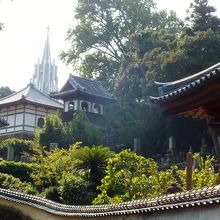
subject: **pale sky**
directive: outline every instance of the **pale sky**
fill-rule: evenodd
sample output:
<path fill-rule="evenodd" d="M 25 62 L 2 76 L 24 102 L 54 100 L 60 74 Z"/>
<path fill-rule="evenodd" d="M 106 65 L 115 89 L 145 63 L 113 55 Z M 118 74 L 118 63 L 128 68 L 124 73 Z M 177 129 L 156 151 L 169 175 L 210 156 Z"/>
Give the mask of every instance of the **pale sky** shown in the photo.
<path fill-rule="evenodd" d="M 41 58 L 43 52 L 46 35 L 46 27 L 49 25 L 51 29 L 50 32 L 50 39 L 51 55 L 55 60 L 58 67 L 58 72 L 59 88 L 63 85 L 71 71 L 71 67 L 67 68 L 65 64 L 60 61 L 59 56 L 60 52 L 68 48 L 67 42 L 65 42 L 66 32 L 71 25 L 73 24 L 74 20 L 73 16 L 75 1 L 73 0 L 0 0 L 0 22 L 4 23 L 5 27 L 4 31 L 0 31 L 0 75 L 1 77 L 0 86 L 8 86 L 14 90 L 20 90 L 28 84 L 34 72 L 34 65 L 39 57 Z M 180 18 L 185 18 L 185 12 L 189 5 L 190 0 L 157 0 L 159 9 L 174 10 L 177 14 Z M 210 0 L 210 5 L 211 5 L 218 9 L 217 13 L 220 17 L 220 0 Z"/>

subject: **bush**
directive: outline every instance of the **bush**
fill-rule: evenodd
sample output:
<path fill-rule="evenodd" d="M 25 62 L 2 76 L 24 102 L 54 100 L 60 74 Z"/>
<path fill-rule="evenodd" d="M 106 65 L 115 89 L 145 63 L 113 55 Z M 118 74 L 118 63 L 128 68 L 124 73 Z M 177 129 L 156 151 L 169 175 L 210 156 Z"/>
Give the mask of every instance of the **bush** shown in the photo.
<path fill-rule="evenodd" d="M 52 186 L 50 187 L 46 189 L 44 189 L 46 190 L 42 193 L 45 194 L 45 198 L 53 201 L 61 203 L 59 202 L 61 202 L 60 198 L 59 191 L 58 187 L 54 187 Z"/>
<path fill-rule="evenodd" d="M 64 173 L 60 182 L 60 195 L 63 202 L 63 203 L 67 204 L 80 205 L 89 205 L 95 197 L 96 196 L 94 192 L 91 190 L 89 182 L 83 179 L 79 176 L 74 176 L 73 174 L 69 173 Z"/>
<path fill-rule="evenodd" d="M 0 177 L 0 187 L 6 189 L 14 190 L 19 191 L 25 193 L 31 194 L 35 194 L 36 192 L 32 185 L 28 183 L 20 181 L 21 180 L 12 176 L 13 175 L 3 174 L 1 172 Z"/>
<path fill-rule="evenodd" d="M 34 142 L 30 140 L 21 139 L 13 138 L 7 138 L 9 139 L 2 140 L 0 144 L 0 156 L 6 159 L 7 155 L 7 148 L 10 147 L 14 147 L 15 156 L 19 157 L 18 158 L 18 160 L 21 156 L 22 155 L 26 153 L 32 153 L 32 147 L 34 144 Z"/>
<path fill-rule="evenodd" d="M 0 173 L 3 173 L 12 175 L 14 177 L 18 178 L 22 181 L 29 182 L 33 182 L 32 178 L 31 177 L 31 173 L 37 168 L 37 164 L 29 164 L 20 162 L 8 161 L 1 161 L 0 164 Z"/>

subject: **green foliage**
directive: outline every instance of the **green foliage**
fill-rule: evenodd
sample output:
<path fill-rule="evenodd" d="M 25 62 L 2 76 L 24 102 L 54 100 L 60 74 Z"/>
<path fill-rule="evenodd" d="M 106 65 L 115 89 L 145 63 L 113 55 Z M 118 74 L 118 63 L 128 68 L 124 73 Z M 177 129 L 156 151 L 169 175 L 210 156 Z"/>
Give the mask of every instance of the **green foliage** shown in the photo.
<path fill-rule="evenodd" d="M 91 146 L 94 145 L 99 145 L 101 141 L 101 130 L 95 125 L 90 122 L 86 116 L 85 112 L 81 110 L 76 110 L 78 111 L 74 112 L 72 121 L 70 123 L 68 129 L 68 135 L 71 139 L 72 137 L 72 143 L 77 142 L 81 142 L 85 145 Z"/>
<path fill-rule="evenodd" d="M 144 155 L 152 156 L 158 153 L 163 153 L 165 150 L 166 146 L 162 143 L 166 141 L 167 134 L 166 131 L 166 118 L 162 116 L 160 109 L 156 106 L 154 106 L 149 103 L 132 103 L 120 105 L 118 104 L 110 106 L 106 109 L 107 131 L 109 133 L 111 133 L 111 140 L 114 146 L 121 146 L 121 149 L 129 148 L 133 149 L 134 138 L 140 138 L 141 142 L 141 150 Z M 113 149 L 117 151 L 115 147 Z"/>
<path fill-rule="evenodd" d="M 137 155 L 129 150 L 125 150 L 114 156 L 116 157 L 109 160 L 107 168 L 106 175 L 102 180 L 102 184 L 98 188 L 102 192 L 96 198 L 93 202 L 94 204 L 115 203 L 136 199 L 149 198 L 157 196 L 163 194 L 170 185 L 175 182 L 174 178 L 172 176 L 171 172 L 158 171 L 158 167 L 155 161 Z"/>
<path fill-rule="evenodd" d="M 0 164 L 0 173 L 3 173 L 12 175 L 14 177 L 18 178 L 22 181 L 28 182 L 32 182 L 31 173 L 36 169 L 37 165 L 33 163 L 29 164 L 20 162 L 8 161 L 1 161 Z"/>
<path fill-rule="evenodd" d="M 114 153 L 110 151 L 110 149 L 106 147 L 100 146 L 95 146 L 89 147 L 85 146 L 76 150 L 73 155 L 74 159 L 76 159 L 77 160 L 74 166 L 74 169 L 78 171 L 81 170 L 87 173 L 88 173 L 88 178 L 92 183 L 95 186 L 100 183 L 101 178 L 104 177 L 105 170 L 107 163 L 108 159 L 112 157 Z"/>
<path fill-rule="evenodd" d="M 59 193 L 59 191 L 58 187 L 51 186 L 47 188 L 46 188 L 43 193 L 45 196 L 45 198 L 53 201 L 58 202 L 60 203 L 61 201 Z"/>
<path fill-rule="evenodd" d="M 79 146 L 77 143 L 71 146 L 67 150 L 63 149 L 59 149 L 57 148 L 50 152 L 47 151 L 43 148 L 39 146 L 36 146 L 32 149 L 34 150 L 34 154 L 32 158 L 33 161 L 38 164 L 38 165 L 31 175 L 34 181 L 34 185 L 36 186 L 38 190 L 42 191 L 42 190 L 51 186 L 57 186 L 60 179 L 61 179 L 63 171 L 64 172 L 70 172 L 73 170 L 74 162 L 72 159 L 73 156 L 72 156 L 75 151 Z"/>
<path fill-rule="evenodd" d="M 7 148 L 9 147 L 13 147 L 14 149 L 15 156 L 19 157 L 17 158 L 19 159 L 21 155 L 28 154 L 30 154 L 32 152 L 32 148 L 34 144 L 34 142 L 30 140 L 21 139 L 13 138 L 9 138 L 7 139 L 3 139 L 0 143 L 0 156 L 6 159 L 7 155 Z"/>
<path fill-rule="evenodd" d="M 193 176 L 192 183 L 192 188 L 195 189 L 200 189 L 204 187 L 211 187 L 215 185 L 216 185 L 217 181 L 218 174 L 216 173 L 214 173 L 213 165 L 212 164 L 214 160 L 214 158 L 210 156 L 205 156 L 203 157 L 199 154 L 201 153 L 195 153 L 193 156 L 196 165 L 193 171 L 192 178 Z M 178 169 L 178 167 L 177 166 L 173 166 L 172 168 L 171 166 L 172 173 L 175 173 L 175 176 L 177 181 L 184 190 L 186 190 L 186 170 Z"/>
<path fill-rule="evenodd" d="M 119 71 L 121 59 L 130 50 L 127 46 L 130 36 L 142 30 L 153 30 L 157 31 L 166 29 L 167 31 L 171 33 L 179 31 L 181 24 L 180 20 L 176 17 L 175 13 L 168 13 L 165 11 L 156 11 L 154 0 L 145 0 L 133 1 L 129 0 L 113 1 L 114 0 L 96 1 L 78 0 L 75 17 L 78 24 L 69 30 L 67 38 L 71 43 L 71 47 L 68 51 L 61 54 L 61 58 L 65 60 L 68 63 L 73 63 L 77 69 L 76 64 L 78 60 L 82 61 L 80 66 L 81 74 L 87 77 L 94 77 L 103 82 L 110 89 L 112 89 Z"/>
<path fill-rule="evenodd" d="M 60 185 L 60 196 L 65 204 L 80 205 L 87 205 L 91 204 L 96 194 L 91 190 L 89 181 L 83 179 L 82 177 L 74 175 L 70 173 L 64 173 L 62 176 L 62 178 L 59 183 Z"/>
<path fill-rule="evenodd" d="M 31 194 L 35 194 L 36 191 L 35 190 L 31 184 L 25 182 L 21 182 L 18 178 L 13 177 L 12 175 L 4 174 L 0 173 L 0 187 L 5 189 L 9 189 L 18 191 Z"/>
<path fill-rule="evenodd" d="M 45 119 L 45 123 L 42 129 L 39 129 L 35 134 L 35 140 L 39 141 L 39 144 L 42 146 L 46 146 L 48 150 L 49 149 L 50 143 L 58 143 L 58 146 L 64 146 L 62 147 L 68 146 L 67 141 L 67 136 L 65 127 L 60 117 L 54 114 L 50 114 L 52 115 L 47 115 Z"/>
<path fill-rule="evenodd" d="M 214 186 L 217 182 L 217 177 L 218 173 L 214 174 L 214 170 L 212 164 L 212 163 L 214 160 L 214 158 L 210 156 L 201 157 L 199 153 L 196 154 L 194 154 L 193 158 L 195 159 L 198 164 L 198 168 L 195 169 L 193 173 L 193 188 L 195 189 L 199 189 L 203 187 L 209 187 Z"/>
<path fill-rule="evenodd" d="M 208 4 L 208 0 L 195 0 L 190 4 L 190 8 L 188 11 L 189 15 L 187 18 L 187 20 L 191 22 L 192 29 L 194 32 L 201 31 L 205 31 L 210 28 L 211 30 L 215 31 L 219 31 L 220 19 L 216 16 L 212 14 L 217 10 L 212 6 L 209 6 Z"/>

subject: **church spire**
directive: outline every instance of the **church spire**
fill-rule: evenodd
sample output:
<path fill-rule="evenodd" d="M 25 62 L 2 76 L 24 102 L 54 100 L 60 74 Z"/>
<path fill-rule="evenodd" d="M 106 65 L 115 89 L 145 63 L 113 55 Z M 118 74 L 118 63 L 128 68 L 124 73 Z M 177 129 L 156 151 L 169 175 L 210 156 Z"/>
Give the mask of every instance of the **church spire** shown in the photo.
<path fill-rule="evenodd" d="M 43 62 L 46 63 L 51 63 L 50 47 L 49 40 L 49 33 L 50 29 L 48 25 L 47 30 L 47 38 L 46 38 L 44 50 L 42 58 L 42 64 Z"/>
<path fill-rule="evenodd" d="M 44 48 L 43 55 L 41 61 L 41 63 L 37 62 L 39 63 L 35 65 L 35 72 L 32 80 L 36 88 L 37 88 L 41 91 L 46 94 L 49 94 L 50 92 L 54 92 L 58 90 L 57 86 L 58 82 L 57 75 L 57 67 L 54 61 L 52 64 L 51 59 L 50 49 L 49 38 L 49 31 L 50 29 L 48 25 L 47 30 L 47 35 Z"/>

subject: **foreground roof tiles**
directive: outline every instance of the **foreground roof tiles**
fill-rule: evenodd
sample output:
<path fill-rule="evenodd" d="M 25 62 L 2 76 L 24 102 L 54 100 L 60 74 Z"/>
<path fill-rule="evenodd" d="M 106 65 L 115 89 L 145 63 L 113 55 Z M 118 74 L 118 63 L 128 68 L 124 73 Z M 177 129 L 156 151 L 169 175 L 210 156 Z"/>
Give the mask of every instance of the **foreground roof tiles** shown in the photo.
<path fill-rule="evenodd" d="M 0 199 L 2 199 L 34 207 L 56 215 L 63 216 L 93 217 L 104 216 L 119 215 L 123 215 L 139 213 L 149 213 L 157 211 L 163 211 L 175 209 L 192 207 L 197 206 L 203 206 L 215 204 L 220 202 L 220 185 L 216 185 L 218 186 L 196 190 L 189 191 L 181 193 L 167 195 L 155 198 L 142 200 L 136 200 L 122 203 L 118 204 L 102 205 L 80 206 L 72 205 L 65 205 L 35 196 L 29 195 L 14 191 L 3 189 L 0 188 Z"/>
<path fill-rule="evenodd" d="M 150 97 L 151 102 L 157 103 L 161 103 L 172 100 L 185 94 L 192 91 L 197 89 L 209 83 L 218 78 L 220 78 L 220 63 L 218 63 L 200 72 L 195 74 L 176 81 L 170 82 L 160 83 L 162 82 L 156 82 L 154 83 L 158 86 L 159 96 L 157 97 L 150 96 L 149 99 Z"/>

